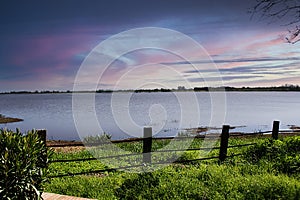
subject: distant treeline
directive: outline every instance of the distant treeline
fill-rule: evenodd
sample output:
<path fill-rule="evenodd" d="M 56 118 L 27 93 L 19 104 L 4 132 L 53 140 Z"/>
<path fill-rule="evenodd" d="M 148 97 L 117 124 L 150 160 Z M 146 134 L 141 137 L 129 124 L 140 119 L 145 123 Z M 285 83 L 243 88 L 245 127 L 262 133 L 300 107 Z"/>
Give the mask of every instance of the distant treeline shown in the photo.
<path fill-rule="evenodd" d="M 293 86 L 283 86 L 265 87 L 239 87 L 241 88 L 233 87 L 227 87 L 229 86 L 223 87 L 214 88 L 204 87 L 196 87 L 195 86 L 194 91 L 198 92 L 205 91 L 230 91 L 242 91 L 240 92 L 246 91 L 244 92 L 253 91 L 300 91 L 300 88 L 297 84 L 296 86 L 292 85 Z"/>
<path fill-rule="evenodd" d="M 93 93 L 91 92 L 102 93 L 123 92 L 133 92 L 137 93 L 146 92 L 165 92 L 186 91 L 204 92 L 213 91 L 239 91 L 243 92 L 243 91 L 247 92 L 252 91 L 300 91 L 300 86 L 298 85 L 287 85 L 287 84 L 282 86 L 260 87 L 232 87 L 228 86 L 220 87 L 195 87 L 190 89 L 186 89 L 183 87 L 178 87 L 178 89 L 167 89 L 163 88 L 157 89 L 159 88 L 153 89 L 148 89 L 126 90 L 106 90 L 86 91 L 69 91 L 71 90 L 63 91 L 54 90 L 50 91 L 48 90 L 42 91 L 18 91 L 4 92 L 0 93 L 1 94 L 43 94 L 64 93 Z"/>
<path fill-rule="evenodd" d="M 133 91 L 137 93 L 144 92 L 169 92 L 173 91 L 170 89 L 166 89 L 163 88 L 159 89 L 141 89 L 135 90 Z"/>
<path fill-rule="evenodd" d="M 69 90 L 65 91 L 52 90 L 52 91 L 47 90 L 43 91 L 39 91 L 35 90 L 37 91 L 15 91 L 5 92 L 1 92 L 0 94 L 47 94 L 51 93 L 49 94 L 54 93 L 71 93 L 73 92 Z"/>
<path fill-rule="evenodd" d="M 228 91 L 300 91 L 300 89 L 299 85 L 284 85 L 282 86 L 266 87 L 243 87 L 239 88 L 231 87 L 225 87 L 225 90 Z"/>

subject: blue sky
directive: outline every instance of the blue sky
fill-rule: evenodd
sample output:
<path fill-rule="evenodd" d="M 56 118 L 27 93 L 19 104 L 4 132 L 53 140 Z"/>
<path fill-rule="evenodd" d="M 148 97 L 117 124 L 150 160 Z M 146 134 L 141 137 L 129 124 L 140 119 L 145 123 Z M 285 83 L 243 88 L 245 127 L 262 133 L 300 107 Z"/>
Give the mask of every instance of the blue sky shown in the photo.
<path fill-rule="evenodd" d="M 173 0 L 159 1 L 100 1 L 93 0 L 87 1 L 72 0 L 58 1 L 1 1 L 0 12 L 0 91 L 23 90 L 72 90 L 76 74 L 87 55 L 94 47 L 111 36 L 130 29 L 144 27 L 158 27 L 172 29 L 187 35 L 202 45 L 216 65 L 225 86 L 272 86 L 286 84 L 300 84 L 300 54 L 299 43 L 293 44 L 286 43 L 284 39 L 289 27 L 283 26 L 284 22 L 280 21 L 270 24 L 268 20 L 259 20 L 259 16 L 252 19 L 248 10 L 255 5 L 256 0 L 242 1 L 234 0 L 224 1 L 218 0 L 204 1 L 200 0 L 184 1 Z M 107 89 L 124 89 L 135 88 L 148 82 L 154 83 L 148 87 L 168 87 L 177 88 L 180 84 L 189 87 L 206 86 L 204 79 L 213 81 L 215 77 L 207 66 L 210 61 L 197 56 L 197 53 L 179 41 L 175 42 L 162 38 L 158 38 L 161 43 L 189 52 L 191 60 L 185 61 L 167 52 L 148 50 L 142 50 L 130 53 L 121 57 L 108 68 L 101 80 L 98 88 Z M 204 77 L 199 77 L 199 71 L 190 69 L 190 63 L 197 65 Z M 173 74 L 169 73 L 170 69 L 177 72 Z"/>

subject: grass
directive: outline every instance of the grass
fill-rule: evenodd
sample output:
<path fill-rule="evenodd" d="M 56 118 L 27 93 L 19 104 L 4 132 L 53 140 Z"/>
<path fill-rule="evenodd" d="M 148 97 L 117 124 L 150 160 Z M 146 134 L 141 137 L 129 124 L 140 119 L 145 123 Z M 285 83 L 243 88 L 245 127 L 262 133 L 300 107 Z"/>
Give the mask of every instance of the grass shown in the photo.
<path fill-rule="evenodd" d="M 238 156 L 227 159 L 223 164 L 219 165 L 217 160 L 211 160 L 203 162 L 194 162 L 187 164 L 173 164 L 159 170 L 149 173 L 132 173 L 119 171 L 99 174 L 86 175 L 70 177 L 54 178 L 45 185 L 47 192 L 52 192 L 56 193 L 90 198 L 103 199 L 300 199 L 300 161 L 299 157 L 300 149 L 300 136 L 294 136 L 275 141 L 265 138 L 256 137 L 252 138 L 230 139 L 230 145 L 244 144 L 253 142 L 258 143 L 254 146 L 229 149 L 228 154 L 239 153 L 243 156 Z M 95 169 L 103 169 L 107 166 L 97 160 L 95 161 L 67 163 L 52 163 L 50 166 L 50 171 L 53 175 L 61 173 L 87 171 Z M 55 152 L 52 159 L 62 159 L 85 158 L 92 157 L 91 152 L 84 150 L 74 152 Z M 140 142 L 134 142 L 130 143 L 123 143 L 117 144 L 120 148 L 134 152 L 142 152 L 142 146 Z M 199 157 L 199 151 L 191 151 L 183 155 L 183 159 Z M 159 149 L 167 145 L 168 141 L 155 141 L 153 145 L 155 149 Z M 190 148 L 200 147 L 203 141 L 195 139 Z M 218 155 L 218 150 L 209 152 L 209 156 Z M 123 164 L 126 164 L 126 159 L 119 158 Z"/>

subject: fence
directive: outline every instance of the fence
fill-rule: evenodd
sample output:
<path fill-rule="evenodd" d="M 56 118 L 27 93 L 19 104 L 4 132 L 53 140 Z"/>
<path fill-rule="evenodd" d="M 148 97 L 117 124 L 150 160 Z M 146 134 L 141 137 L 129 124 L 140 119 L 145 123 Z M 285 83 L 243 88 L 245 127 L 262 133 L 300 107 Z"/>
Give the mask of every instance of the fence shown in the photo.
<path fill-rule="evenodd" d="M 143 165 L 135 165 L 127 166 L 116 168 L 103 169 L 84 172 L 62 174 L 49 177 L 52 178 L 79 175 L 95 173 L 99 173 L 115 171 L 117 170 L 138 167 L 142 167 L 148 164 L 153 164 L 151 165 L 159 164 L 182 163 L 204 160 L 217 159 L 219 160 L 219 164 L 226 160 L 227 157 L 231 157 L 227 155 L 228 149 L 233 148 L 255 145 L 257 143 L 244 144 L 229 146 L 228 147 L 230 135 L 230 125 L 223 125 L 220 137 L 220 146 L 211 148 L 193 148 L 183 149 L 163 150 L 159 150 L 154 152 L 171 152 L 180 151 L 184 152 L 189 151 L 219 149 L 219 155 L 210 157 L 196 159 L 184 160 L 172 162 L 152 162 L 152 155 L 153 153 L 152 148 L 153 140 L 159 140 L 166 139 L 164 140 L 173 139 L 182 140 L 187 138 L 183 137 L 174 137 L 154 138 L 152 135 L 152 127 L 144 127 L 144 136 L 145 137 L 119 141 L 110 141 L 113 143 L 125 142 L 142 141 L 143 149 L 142 147 Z M 132 153 L 130 154 L 114 155 L 95 158 L 68 159 L 52 160 L 49 161 L 49 164 L 53 163 L 62 162 L 80 162 L 113 158 L 118 158 L 130 156 L 136 156 L 142 153 Z M 285 133 L 290 132 L 297 133 L 297 131 L 290 131 L 284 130 L 280 131 L 279 128 L 280 121 L 274 121 L 272 131 L 268 131 L 255 133 L 247 133 L 235 136 L 260 135 L 269 134 L 275 140 L 277 140 L 279 133 Z M 73 143 L 75 144 L 61 145 L 48 145 L 48 147 L 65 147 L 84 146 L 84 143 Z M 46 131 L 41 129 L 38 133 L 42 141 L 46 144 Z M 198 136 L 197 138 L 204 139 L 205 136 Z M 232 156 L 237 156 L 241 154 L 231 155 Z M 90 144 L 93 145 L 98 145 L 96 144 Z"/>

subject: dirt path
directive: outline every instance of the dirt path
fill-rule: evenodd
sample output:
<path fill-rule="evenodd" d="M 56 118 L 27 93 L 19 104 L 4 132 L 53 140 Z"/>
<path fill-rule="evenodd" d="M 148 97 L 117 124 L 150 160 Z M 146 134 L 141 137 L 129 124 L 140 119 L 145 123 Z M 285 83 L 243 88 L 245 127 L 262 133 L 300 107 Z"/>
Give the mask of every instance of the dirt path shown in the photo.
<path fill-rule="evenodd" d="M 46 192 L 42 194 L 42 198 L 45 200 L 91 200 L 93 199 L 84 198 L 69 196 L 65 195 L 61 195 L 52 193 L 46 193 Z"/>

